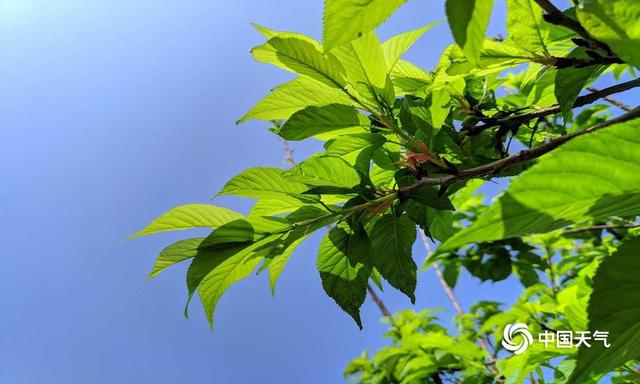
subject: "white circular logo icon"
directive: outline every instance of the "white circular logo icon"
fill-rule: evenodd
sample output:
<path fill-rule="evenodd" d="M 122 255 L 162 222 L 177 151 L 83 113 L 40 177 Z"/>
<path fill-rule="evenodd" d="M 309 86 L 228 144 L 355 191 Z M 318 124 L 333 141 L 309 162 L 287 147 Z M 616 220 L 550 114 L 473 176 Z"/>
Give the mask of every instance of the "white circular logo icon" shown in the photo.
<path fill-rule="evenodd" d="M 513 352 L 514 354 L 519 355 L 525 352 L 528 347 L 533 343 L 533 339 L 532 335 L 528 329 L 528 325 L 521 323 L 517 323 L 515 324 L 509 324 L 504 328 L 503 335 L 502 346 L 509 351 Z M 516 335 L 522 335 L 521 340 L 517 345 L 513 340 L 514 336 L 518 336 Z"/>

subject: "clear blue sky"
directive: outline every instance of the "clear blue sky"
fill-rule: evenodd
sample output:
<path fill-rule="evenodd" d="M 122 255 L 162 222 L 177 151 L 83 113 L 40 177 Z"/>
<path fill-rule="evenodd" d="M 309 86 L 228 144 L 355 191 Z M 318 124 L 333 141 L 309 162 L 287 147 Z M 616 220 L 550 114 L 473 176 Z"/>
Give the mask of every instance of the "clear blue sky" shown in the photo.
<path fill-rule="evenodd" d="M 49 383 L 340 383 L 345 363 L 366 348 L 375 349 L 384 344 L 378 310 L 368 300 L 363 309 L 364 332 L 323 293 L 314 261 L 318 235 L 301 246 L 282 276 L 275 299 L 271 297 L 265 276 L 253 277 L 235 286 L 222 298 L 216 314 L 216 330 L 210 332 L 199 304 L 192 305 L 192 319 L 183 318 L 185 266 L 179 266 L 148 283 L 142 283 L 158 252 L 166 245 L 189 234 L 168 234 L 122 243 L 123 239 L 169 208 L 185 203 L 206 202 L 231 176 L 250 166 L 279 166 L 282 161 L 281 145 L 260 121 L 236 127 L 233 122 L 272 87 L 290 76 L 272 67 L 253 62 L 248 50 L 262 39 L 248 24 L 256 22 L 278 29 L 321 35 L 321 0 L 170 1 L 131 0 L 0 0 L 0 196 L 2 265 L 0 269 L 0 384 Z M 443 18 L 443 1 L 411 1 L 380 30 L 384 38 Z M 411 59 L 429 68 L 452 38 L 444 24 L 429 32 L 410 54 Z M 522 291 L 507 283 L 498 290 L 465 278 L 456 289 L 465 307 L 479 298 L 511 300 Z M 450 307 L 430 270 L 419 278 L 417 308 Z M 389 291 L 382 296 L 393 311 L 411 306 L 407 299 Z M 228 198 L 215 202 L 245 212 L 249 202 Z M 318 147 L 317 143 L 294 144 L 299 157 Z M 421 261 L 425 253 L 416 246 L 416 260 Z M 498 8 L 496 20 L 502 20 L 504 11 Z"/>

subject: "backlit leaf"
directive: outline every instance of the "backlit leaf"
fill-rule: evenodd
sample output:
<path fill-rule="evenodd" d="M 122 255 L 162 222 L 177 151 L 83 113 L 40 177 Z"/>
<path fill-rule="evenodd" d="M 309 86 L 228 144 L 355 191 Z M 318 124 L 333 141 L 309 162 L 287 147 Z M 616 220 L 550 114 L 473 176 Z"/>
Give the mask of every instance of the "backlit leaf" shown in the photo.
<path fill-rule="evenodd" d="M 640 214 L 640 139 L 637 133 L 640 129 L 640 120 L 629 121 L 575 139 L 542 157 L 538 163 L 512 181 L 506 193 L 469 227 L 459 232 L 442 245 L 440 249 L 452 249 L 473 242 L 484 242 L 528 234 L 548 232 L 570 224 L 588 219 L 600 219 L 612 216 L 626 216 Z"/>
<path fill-rule="evenodd" d="M 357 38 L 372 30 L 382 23 L 399 7 L 407 0 L 370 0 L 365 2 L 357 0 L 325 0 L 323 42 L 325 51 L 328 51 L 335 47 L 348 43 Z"/>
<path fill-rule="evenodd" d="M 146 227 L 142 230 L 129 237 L 134 238 L 160 232 L 179 230 L 201 227 L 208 227 L 213 228 L 218 227 L 226 223 L 244 217 L 239 213 L 235 212 L 226 208 L 205 204 L 189 204 L 174 208 L 158 217 Z"/>

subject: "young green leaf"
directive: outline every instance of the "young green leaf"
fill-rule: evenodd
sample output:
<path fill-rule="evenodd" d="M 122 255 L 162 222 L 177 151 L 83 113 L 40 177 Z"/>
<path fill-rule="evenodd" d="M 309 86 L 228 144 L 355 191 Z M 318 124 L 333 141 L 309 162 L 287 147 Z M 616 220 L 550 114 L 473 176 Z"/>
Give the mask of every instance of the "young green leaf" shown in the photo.
<path fill-rule="evenodd" d="M 456 43 L 461 47 L 466 57 L 472 64 L 478 64 L 480 57 L 493 6 L 493 0 L 446 0 L 446 11 L 449 25 Z"/>
<path fill-rule="evenodd" d="M 210 247 L 204 248 L 199 248 L 191 263 L 188 268 L 186 276 L 187 293 L 187 300 L 184 311 L 184 315 L 188 318 L 188 311 L 189 305 L 194 294 L 202 281 L 207 274 L 220 265 L 226 260 L 232 257 L 247 248 L 247 244 L 234 244 L 227 246 Z"/>
<path fill-rule="evenodd" d="M 309 77 L 322 83 L 330 87 L 341 89 L 346 85 L 346 81 L 344 77 L 344 69 L 340 63 L 332 53 L 323 54 L 318 44 L 309 38 L 288 33 L 281 33 L 270 39 L 264 45 L 257 47 L 252 50 L 255 59 L 260 62 L 272 64 L 292 72 Z"/>
<path fill-rule="evenodd" d="M 248 169 L 230 179 L 219 193 L 219 195 L 231 195 L 256 198 L 278 198 L 283 195 L 287 196 L 301 194 L 308 189 L 304 184 L 294 182 L 285 179 L 282 174 L 284 170 L 277 168 L 257 167 Z"/>
<path fill-rule="evenodd" d="M 343 91 L 327 86 L 322 83 L 305 76 L 301 76 L 293 80 L 277 87 L 269 94 L 257 103 L 247 114 L 237 121 L 237 125 L 251 119 L 266 120 L 285 120 L 291 117 L 295 113 L 309 106 L 323 106 L 331 104 L 339 104 L 350 105 L 353 103 Z"/>
<path fill-rule="evenodd" d="M 226 223 L 244 217 L 241 214 L 226 208 L 205 204 L 189 204 L 174 208 L 158 217 L 142 230 L 129 237 L 130 239 L 161 232 L 188 229 L 200 227 L 206 227 L 213 228 L 218 227 Z"/>
<path fill-rule="evenodd" d="M 372 0 L 364 2 L 356 0 L 325 0 L 323 42 L 325 53 L 336 47 L 348 43 L 372 30 L 385 21 L 398 8 L 407 0 Z"/>
<path fill-rule="evenodd" d="M 391 74 L 392 81 L 397 95 L 416 92 L 424 89 L 432 83 L 432 77 L 425 71 L 423 69 L 408 61 L 400 59 L 396 63 L 393 68 Z"/>
<path fill-rule="evenodd" d="M 266 198 L 258 200 L 251 210 L 249 216 L 254 216 L 258 217 L 263 216 L 277 215 L 278 214 L 292 212 L 307 204 L 300 199 L 282 195 L 277 198 Z"/>
<path fill-rule="evenodd" d="M 537 5 L 535 0 L 507 0 L 507 6 L 508 10 L 507 17 L 507 30 L 509 37 L 515 44 L 519 48 L 534 54 L 541 55 L 547 53 L 546 41 L 549 34 L 549 26 L 544 22 L 543 15 L 543 10 Z"/>
<path fill-rule="evenodd" d="M 326 154 L 343 156 L 363 149 L 369 147 L 378 147 L 385 143 L 387 139 L 383 135 L 372 133 L 364 133 L 360 134 L 345 135 L 328 141 L 323 145 L 327 153 Z"/>
<path fill-rule="evenodd" d="M 294 114 L 276 133 L 283 138 L 287 140 L 301 140 L 321 134 L 334 131 L 363 132 L 371 125 L 370 120 L 364 115 L 360 113 L 352 107 L 338 104 L 332 104 L 327 106 L 317 107 L 308 107 Z"/>
<path fill-rule="evenodd" d="M 599 219 L 615 216 L 628 216 L 640 214 L 640 139 L 637 133 L 640 128 L 640 120 L 634 120 L 576 138 L 541 158 L 539 162 L 512 181 L 507 192 L 503 195 L 469 227 L 457 233 L 441 246 L 440 250 L 453 249 L 472 242 L 482 242 L 503 239 L 527 234 L 548 232 L 570 224 L 588 219 Z"/>
<path fill-rule="evenodd" d="M 305 235 L 292 242 L 285 247 L 282 248 L 281 251 L 274 255 L 270 255 L 270 258 L 266 260 L 269 273 L 269 277 L 270 287 L 272 295 L 275 295 L 275 287 L 278 280 L 285 266 L 295 250 L 303 241 L 307 239 L 309 235 Z"/>
<path fill-rule="evenodd" d="M 161 272 L 171 266 L 196 256 L 198 252 L 198 248 L 204 239 L 205 238 L 192 238 L 179 241 L 170 245 L 163 250 L 158 257 L 154 265 L 152 270 L 147 278 L 149 280 L 157 276 Z"/>
<path fill-rule="evenodd" d="M 593 279 L 593 291 L 590 298 L 588 307 L 589 321 L 589 328 L 593 336 L 596 331 L 608 333 L 607 337 L 610 347 L 605 347 L 604 342 L 595 340 L 590 341 L 591 347 L 582 346 L 578 352 L 576 368 L 567 384 L 577 384 L 586 382 L 592 376 L 609 372 L 630 360 L 638 358 L 640 354 L 640 265 L 637 258 L 640 253 L 640 237 L 624 242 L 613 255 L 606 257 L 599 267 Z"/>
<path fill-rule="evenodd" d="M 386 62 L 387 70 L 390 74 L 396 64 L 403 54 L 410 49 L 413 44 L 429 30 L 441 22 L 435 22 L 421 28 L 403 33 L 392 37 L 383 43 L 382 46 Z"/>
<path fill-rule="evenodd" d="M 317 261 L 317 265 L 325 292 L 347 313 L 354 319 L 360 328 L 362 328 L 359 310 L 366 297 L 366 289 L 371 271 L 371 267 L 367 262 L 370 251 L 370 242 L 364 229 L 354 232 L 345 225 L 340 225 L 331 229 L 325 236 L 320 244 Z"/>
<path fill-rule="evenodd" d="M 389 105 L 393 104 L 394 96 L 392 87 L 387 72 L 387 68 L 385 62 L 385 58 L 382 47 L 377 37 L 373 32 L 369 32 L 358 38 L 346 44 L 339 47 L 332 51 L 344 67 L 347 80 L 360 96 L 374 105 L 380 105 L 380 101 L 383 100 Z M 391 90 L 391 94 L 385 94 L 385 90 Z"/>
<path fill-rule="evenodd" d="M 269 244 L 273 243 L 278 237 L 278 235 L 270 235 L 246 247 L 215 265 L 202 279 L 198 285 L 198 293 L 211 327 L 214 325 L 213 314 L 218 301 L 230 286 L 248 276 L 255 268 L 262 259 L 257 256 L 270 252 Z"/>
<path fill-rule="evenodd" d="M 387 214 L 380 218 L 375 224 L 371 231 L 370 236 L 372 243 L 372 253 L 371 260 L 375 267 L 390 284 L 408 296 L 415 303 L 415 296 L 414 292 L 416 287 L 417 273 L 417 267 L 412 257 L 412 247 L 416 239 L 416 231 L 414 223 L 406 216 L 397 217 L 392 214 Z"/>
<path fill-rule="evenodd" d="M 317 157 L 304 161 L 283 174 L 287 179 L 310 185 L 321 186 L 327 186 L 343 188 L 352 188 L 360 183 L 360 179 L 355 169 L 345 161 L 338 157 Z"/>
<path fill-rule="evenodd" d="M 256 232 L 254 228 L 247 220 L 240 219 L 225 224 L 212 232 L 208 237 L 204 239 L 200 245 L 200 248 L 218 246 L 225 246 L 231 244 L 235 244 L 250 243 L 254 241 L 256 237 Z"/>

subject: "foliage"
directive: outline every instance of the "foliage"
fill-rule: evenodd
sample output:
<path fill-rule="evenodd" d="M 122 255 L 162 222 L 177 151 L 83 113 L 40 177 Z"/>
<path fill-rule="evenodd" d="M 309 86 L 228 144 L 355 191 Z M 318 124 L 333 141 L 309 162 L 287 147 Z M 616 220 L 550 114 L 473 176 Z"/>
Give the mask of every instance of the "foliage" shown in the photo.
<path fill-rule="evenodd" d="M 455 317 L 455 327 L 443 327 L 433 311 L 404 311 L 388 318 L 391 344 L 370 357 L 366 353 L 349 364 L 346 374 L 361 383 L 523 383 L 595 383 L 604 376 L 617 383 L 637 382 L 640 330 L 638 242 L 637 217 L 640 213 L 640 109 L 624 105 L 610 97 L 640 86 L 633 67 L 639 65 L 640 7 L 636 0 L 581 0 L 563 12 L 547 0 L 507 0 L 507 38 L 485 38 L 494 1 L 446 0 L 446 15 L 455 43 L 445 50 L 435 68 L 427 71 L 401 57 L 433 24 L 380 41 L 374 30 L 405 1 L 325 0 L 323 43 L 298 33 L 277 31 L 255 25 L 266 41 L 252 50 L 253 58 L 293 73 L 295 79 L 277 86 L 238 122 L 254 119 L 272 121 L 272 132 L 284 140 L 322 140 L 324 150 L 287 169 L 260 167 L 248 169 L 228 181 L 219 194 L 257 199 L 248 216 L 212 205 L 186 205 L 167 212 L 134 236 L 198 227 L 212 228 L 210 236 L 179 241 L 162 251 L 149 277 L 179 262 L 191 260 L 187 275 L 188 299 L 197 291 L 212 326 L 215 304 L 230 286 L 256 271 L 268 271 L 272 290 L 297 246 L 316 231 L 328 229 L 319 246 L 317 265 L 325 292 L 361 327 L 360 305 L 384 281 L 414 301 L 418 270 L 412 251 L 419 230 L 440 246 L 424 263 L 442 272 L 443 285 L 454 288 L 462 269 L 482 282 L 518 278 L 525 293 L 510 308 L 495 302 L 480 302 Z M 526 323 L 535 336 L 549 330 L 609 331 L 610 348 L 572 344 L 564 349 L 535 343 L 523 354 L 511 354 L 501 346 L 505 326 L 516 323 Z M 494 177 L 508 180 L 509 188 L 488 206 L 477 189 Z M 582 92 L 596 81 L 607 88 Z"/>

